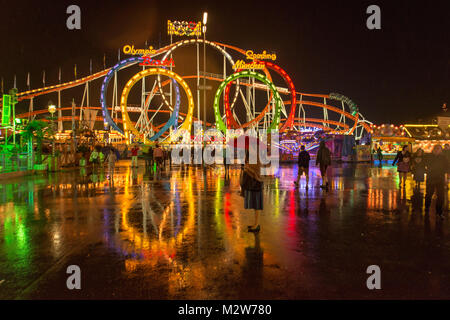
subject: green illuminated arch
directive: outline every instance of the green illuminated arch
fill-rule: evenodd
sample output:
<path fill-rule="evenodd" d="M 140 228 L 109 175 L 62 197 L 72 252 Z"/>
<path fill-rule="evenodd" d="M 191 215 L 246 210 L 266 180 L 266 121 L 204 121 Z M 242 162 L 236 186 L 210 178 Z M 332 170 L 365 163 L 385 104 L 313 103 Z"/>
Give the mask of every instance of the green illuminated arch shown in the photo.
<path fill-rule="evenodd" d="M 275 129 L 278 129 L 280 121 L 280 112 L 282 104 L 282 100 L 275 86 L 265 75 L 253 71 L 245 70 L 233 74 L 226 78 L 221 84 L 216 92 L 214 100 L 214 108 L 216 124 L 217 128 L 224 133 L 226 133 L 226 126 L 221 117 L 219 104 L 220 98 L 227 84 L 239 78 L 246 77 L 252 77 L 262 82 L 267 85 L 272 92 L 275 100 L 275 115 L 273 120 L 269 128 L 269 132 Z M 227 117 L 232 115 L 226 115 Z"/>

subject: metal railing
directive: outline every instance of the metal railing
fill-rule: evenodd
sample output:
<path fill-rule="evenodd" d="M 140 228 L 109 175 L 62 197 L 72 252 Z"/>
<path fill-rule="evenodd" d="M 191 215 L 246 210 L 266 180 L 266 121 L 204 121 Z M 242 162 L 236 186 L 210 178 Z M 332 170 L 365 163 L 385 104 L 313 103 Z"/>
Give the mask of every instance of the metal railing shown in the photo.
<path fill-rule="evenodd" d="M 12 172 L 25 171 L 29 170 L 29 164 L 28 162 L 30 154 L 26 153 L 20 153 L 14 154 L 4 153 L 0 153 L 0 173 L 7 173 Z"/>

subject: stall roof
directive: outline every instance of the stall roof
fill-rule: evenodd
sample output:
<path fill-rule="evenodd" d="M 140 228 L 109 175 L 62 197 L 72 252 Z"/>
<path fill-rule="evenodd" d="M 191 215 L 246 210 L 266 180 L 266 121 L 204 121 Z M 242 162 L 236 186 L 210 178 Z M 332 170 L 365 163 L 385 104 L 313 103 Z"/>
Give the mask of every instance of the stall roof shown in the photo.
<path fill-rule="evenodd" d="M 397 142 L 414 142 L 416 139 L 408 137 L 401 137 L 383 136 L 374 136 L 373 135 L 372 140 L 379 140 Z"/>

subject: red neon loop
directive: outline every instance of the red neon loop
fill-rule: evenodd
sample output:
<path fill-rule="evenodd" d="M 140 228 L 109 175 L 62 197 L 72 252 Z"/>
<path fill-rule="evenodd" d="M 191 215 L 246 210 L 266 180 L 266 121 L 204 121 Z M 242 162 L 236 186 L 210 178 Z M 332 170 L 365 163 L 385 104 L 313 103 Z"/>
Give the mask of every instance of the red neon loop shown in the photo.
<path fill-rule="evenodd" d="M 287 84 L 291 95 L 291 109 L 287 119 L 280 129 L 281 132 L 291 129 L 294 123 L 294 120 L 296 108 L 296 93 L 294 84 L 289 76 L 282 68 L 275 64 L 271 62 L 265 61 L 257 61 L 264 64 L 268 68 L 273 70 L 280 75 Z M 235 120 L 231 115 L 231 110 L 229 102 L 229 95 L 231 84 L 230 82 L 226 87 L 224 94 L 225 99 L 224 101 L 226 117 L 227 117 L 227 127 L 236 129 L 240 127 Z M 262 118 L 263 112 L 258 116 Z M 237 73 L 242 70 L 236 70 Z M 264 110 L 265 112 L 268 110 Z"/>

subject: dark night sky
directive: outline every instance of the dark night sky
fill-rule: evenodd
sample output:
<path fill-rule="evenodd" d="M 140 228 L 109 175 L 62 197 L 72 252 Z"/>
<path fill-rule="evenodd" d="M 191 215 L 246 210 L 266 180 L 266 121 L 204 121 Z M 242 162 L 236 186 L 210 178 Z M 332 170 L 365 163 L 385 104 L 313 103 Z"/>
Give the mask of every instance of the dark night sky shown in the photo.
<path fill-rule="evenodd" d="M 32 88 L 42 87 L 42 70 L 46 71 L 46 84 L 56 84 L 60 65 L 63 71 L 63 81 L 73 80 L 73 64 L 77 64 L 78 77 L 87 75 L 89 71 L 89 58 L 93 59 L 94 72 L 99 71 L 103 64 L 103 53 L 107 55 L 107 66 L 112 66 L 117 61 L 117 50 L 127 43 L 142 47 L 146 39 L 157 48 L 160 39 L 162 45 L 167 44 L 166 26 L 167 20 L 201 20 L 203 10 L 209 11 L 207 39 L 255 50 L 253 51 L 272 50 L 278 54 L 277 63 L 290 74 L 298 91 L 313 93 L 338 92 L 349 97 L 359 105 L 361 113 L 374 123 L 401 123 L 414 121 L 437 113 L 444 102 L 450 103 L 450 1 L 405 1 L 401 0 L 381 1 L 275 1 L 269 2 L 248 0 L 242 1 L 154 1 L 150 0 L 108 1 L 8 1 L 0 0 L 2 15 L 0 30 L 2 39 L 0 67 L 0 76 L 5 79 L 5 89 L 12 87 L 14 74 L 17 74 L 19 90 L 26 90 L 26 72 L 31 72 Z M 80 5 L 82 13 L 82 30 L 69 32 L 66 27 L 66 7 L 71 4 Z M 366 7 L 371 4 L 379 4 L 382 14 L 382 30 L 371 31 L 366 28 Z"/>

